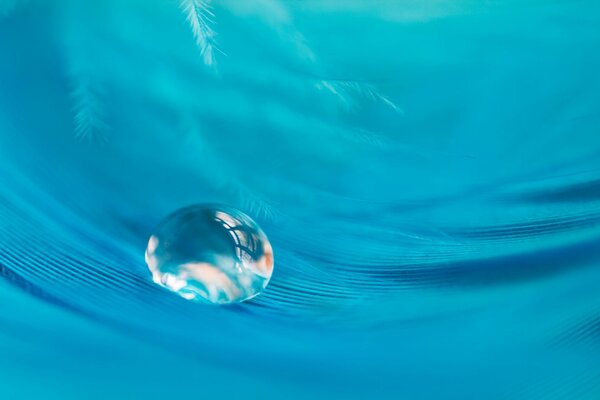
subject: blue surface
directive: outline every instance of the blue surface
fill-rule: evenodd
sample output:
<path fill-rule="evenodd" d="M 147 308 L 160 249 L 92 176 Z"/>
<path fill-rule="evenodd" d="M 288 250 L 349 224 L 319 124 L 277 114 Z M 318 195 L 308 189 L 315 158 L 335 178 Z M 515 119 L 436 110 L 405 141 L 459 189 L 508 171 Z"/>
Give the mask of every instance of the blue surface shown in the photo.
<path fill-rule="evenodd" d="M 600 7 L 597 1 L 458 1 L 258 0 L 213 2 L 212 14 L 190 22 L 177 1 L 0 1 L 0 380 L 0 399 L 325 398 L 460 399 L 599 399 L 600 387 Z M 276 259 L 275 273 L 267 290 L 253 301 L 236 306 L 216 307 L 188 302 L 153 284 L 143 258 L 148 235 L 163 217 L 182 206 L 207 202 L 230 204 L 254 217 L 272 241 Z M 193 32 L 199 21 L 215 32 L 212 54 Z"/>

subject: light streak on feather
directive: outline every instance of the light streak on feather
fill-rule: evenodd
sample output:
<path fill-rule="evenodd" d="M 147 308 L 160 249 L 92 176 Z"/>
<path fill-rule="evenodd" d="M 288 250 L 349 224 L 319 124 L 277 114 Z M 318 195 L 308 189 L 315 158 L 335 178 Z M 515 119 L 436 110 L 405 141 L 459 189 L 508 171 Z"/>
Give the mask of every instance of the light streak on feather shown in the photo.
<path fill-rule="evenodd" d="M 373 102 L 378 102 L 387 106 L 396 112 L 403 114 L 403 111 L 391 100 L 387 97 L 381 94 L 376 87 L 368 83 L 349 80 L 333 79 L 326 79 L 316 82 L 315 86 L 321 90 L 326 90 L 338 97 L 345 104 L 348 109 L 352 110 L 357 108 L 356 97 L 363 98 Z"/>

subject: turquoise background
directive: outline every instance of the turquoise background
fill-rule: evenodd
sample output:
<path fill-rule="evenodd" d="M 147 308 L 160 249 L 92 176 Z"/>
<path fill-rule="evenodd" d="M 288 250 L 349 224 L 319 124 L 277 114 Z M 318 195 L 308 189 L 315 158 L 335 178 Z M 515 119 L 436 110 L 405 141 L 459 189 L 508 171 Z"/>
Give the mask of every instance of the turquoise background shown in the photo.
<path fill-rule="evenodd" d="M 0 399 L 327 398 L 454 399 L 600 399 L 600 6 L 597 1 L 496 1 L 222 0 L 201 9 L 208 27 L 215 31 L 213 58 L 204 57 L 180 2 L 168 0 L 138 1 L 0 0 Z M 211 202 L 233 205 L 254 217 L 273 242 L 276 268 L 269 288 L 255 300 L 240 305 L 219 307 L 187 302 L 152 283 L 143 256 L 148 235 L 164 216 L 185 205 Z"/>

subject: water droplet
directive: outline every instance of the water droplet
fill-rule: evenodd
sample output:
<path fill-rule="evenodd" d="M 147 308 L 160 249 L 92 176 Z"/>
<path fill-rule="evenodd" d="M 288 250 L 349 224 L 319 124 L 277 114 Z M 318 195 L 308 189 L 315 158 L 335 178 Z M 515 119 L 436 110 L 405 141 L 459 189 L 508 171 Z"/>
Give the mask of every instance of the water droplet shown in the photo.
<path fill-rule="evenodd" d="M 268 285 L 273 269 L 274 263 L 272 247 L 266 235 L 250 217 L 238 210 L 225 206 L 203 205 L 195 205 L 181 209 L 166 217 L 158 226 L 149 239 L 145 256 L 146 262 L 155 282 L 189 300 L 222 304 L 241 302 L 255 297 Z"/>

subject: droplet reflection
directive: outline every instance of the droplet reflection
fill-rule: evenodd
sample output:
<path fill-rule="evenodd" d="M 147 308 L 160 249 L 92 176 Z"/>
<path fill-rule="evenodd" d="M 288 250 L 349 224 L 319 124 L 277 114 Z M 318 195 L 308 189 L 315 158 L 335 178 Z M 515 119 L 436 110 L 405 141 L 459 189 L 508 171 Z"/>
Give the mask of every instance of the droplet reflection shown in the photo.
<path fill-rule="evenodd" d="M 145 255 L 145 259 L 154 281 L 187 299 L 222 304 L 241 302 L 255 297 L 267 286 L 273 270 L 274 262 L 272 248 L 265 234 L 251 218 L 242 212 L 229 207 L 219 206 L 195 205 L 177 211 L 164 219 L 159 225 L 149 239 Z"/>

